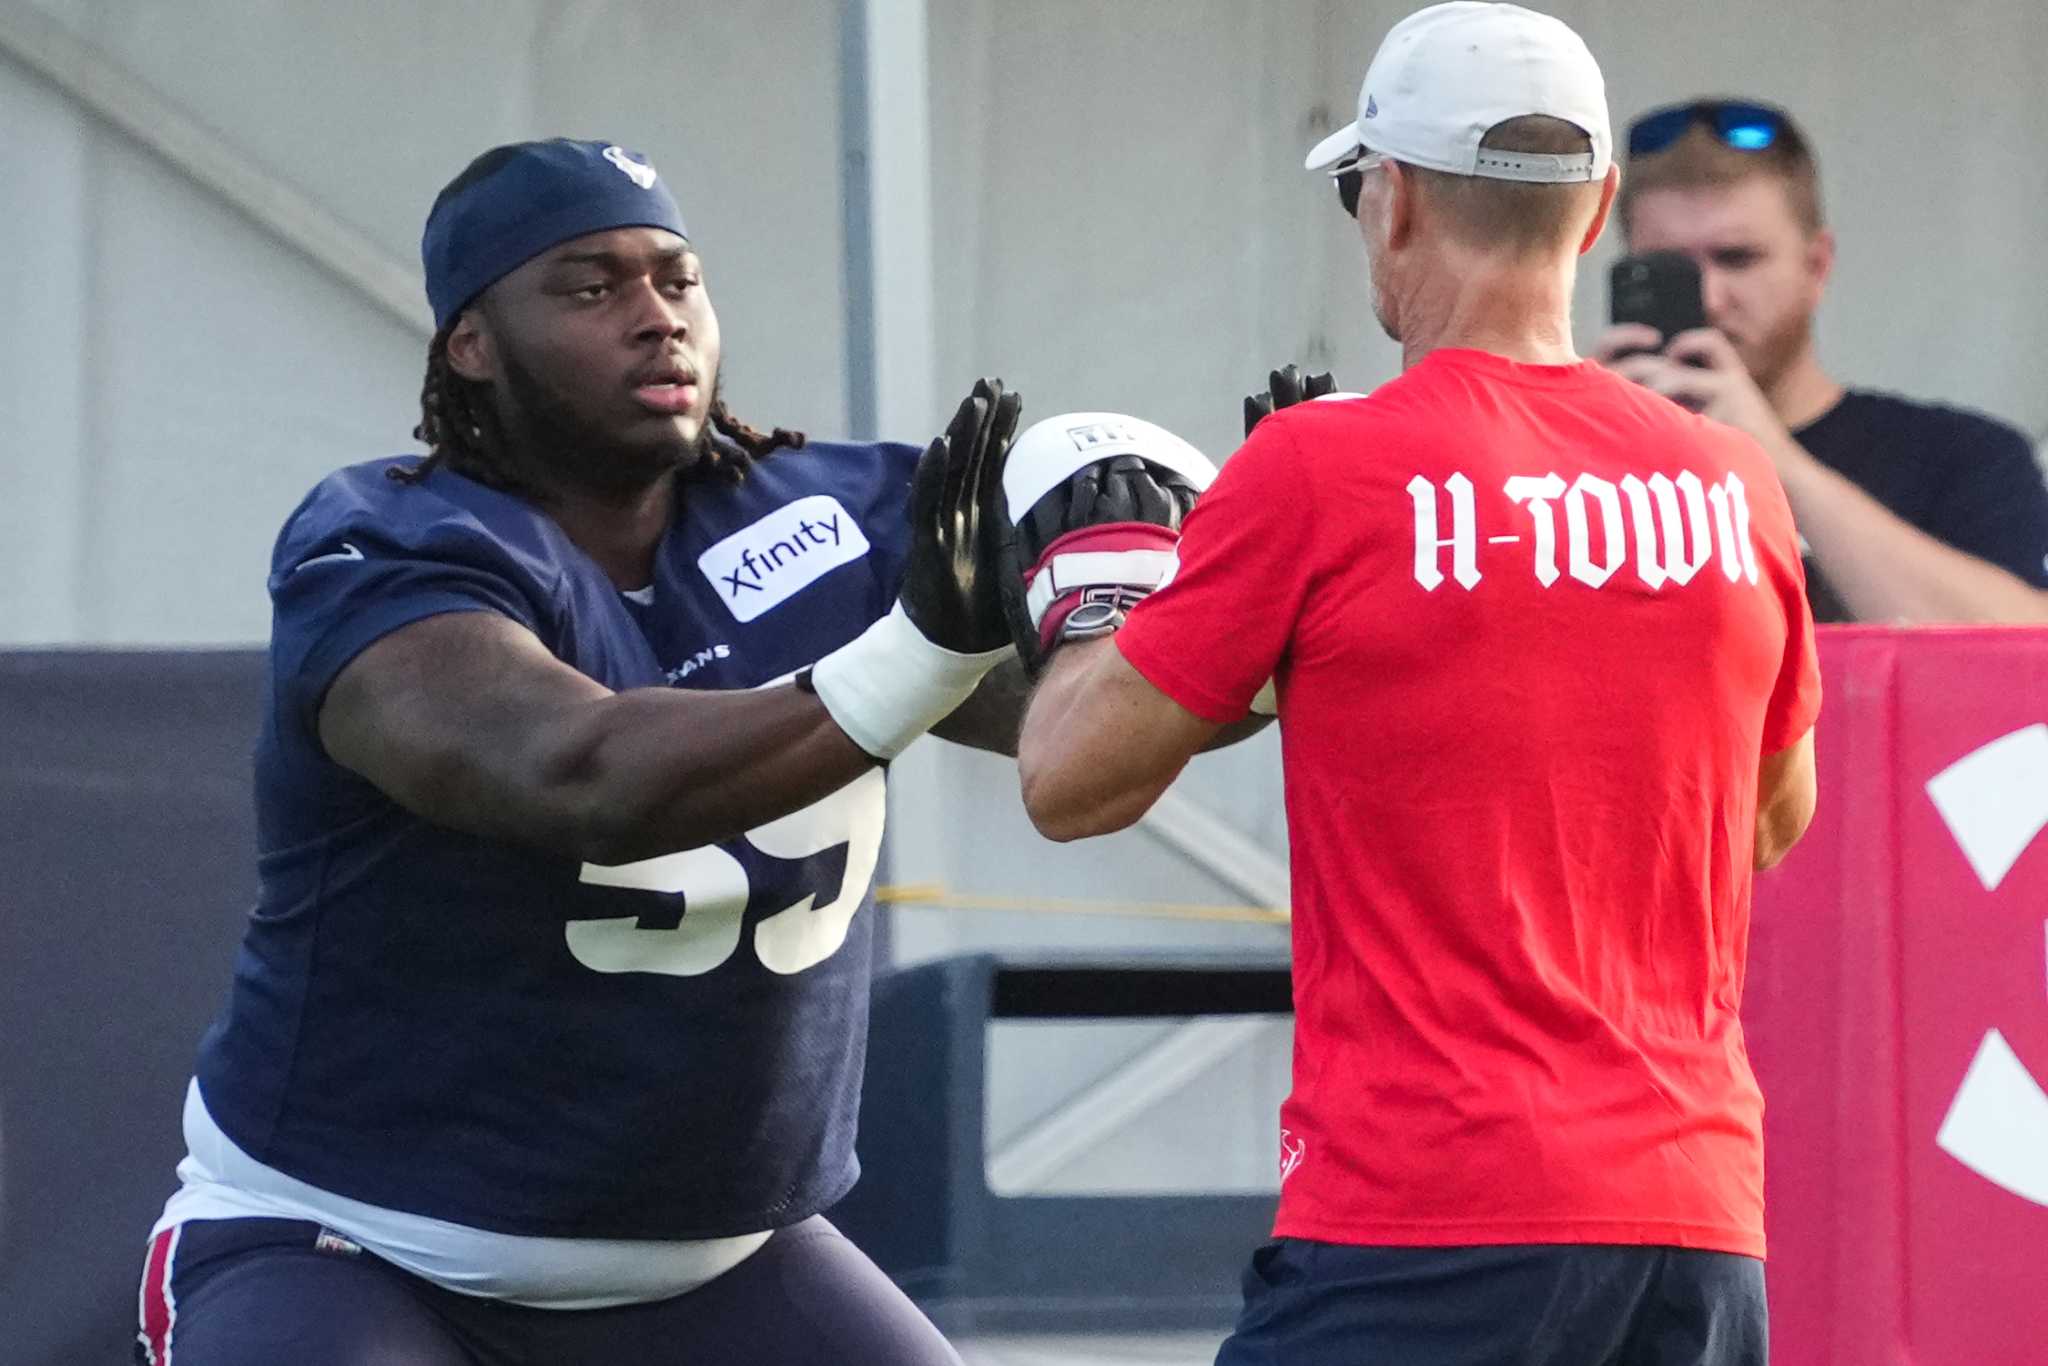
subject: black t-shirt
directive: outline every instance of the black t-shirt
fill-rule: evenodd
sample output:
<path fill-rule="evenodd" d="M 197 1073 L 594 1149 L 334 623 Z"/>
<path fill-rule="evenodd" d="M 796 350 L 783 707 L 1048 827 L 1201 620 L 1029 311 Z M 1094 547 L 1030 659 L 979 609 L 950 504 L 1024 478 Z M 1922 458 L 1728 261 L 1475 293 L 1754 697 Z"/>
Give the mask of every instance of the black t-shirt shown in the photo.
<path fill-rule="evenodd" d="M 1819 461 L 1852 481 L 1904 521 L 1954 547 L 2005 569 L 2036 587 L 2048 588 L 2048 487 L 2028 439 L 2016 428 L 1981 414 L 1865 390 L 1850 390 L 1832 409 L 1792 435 Z M 1853 618 L 1812 560 L 1807 560 L 1809 594 L 1817 621 L 1845 621 Z"/>

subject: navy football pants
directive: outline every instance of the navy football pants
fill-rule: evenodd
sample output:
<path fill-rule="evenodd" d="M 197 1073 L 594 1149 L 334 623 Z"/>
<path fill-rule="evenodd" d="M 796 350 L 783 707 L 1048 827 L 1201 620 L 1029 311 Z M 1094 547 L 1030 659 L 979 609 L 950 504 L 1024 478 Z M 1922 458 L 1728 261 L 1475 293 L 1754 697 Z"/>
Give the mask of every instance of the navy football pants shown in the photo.
<path fill-rule="evenodd" d="M 1244 1278 L 1245 1306 L 1235 1331 L 1219 1352 L 1218 1366 L 1766 1366 L 1767 1322 L 1762 1261 L 1732 1254 L 1671 1248 L 1587 1245 L 1414 1248 L 1357 1247 L 1283 1238 L 1258 1250 Z"/>
<path fill-rule="evenodd" d="M 665 1301 L 598 1310 L 551 1310 L 518 1306 L 445 1291 L 367 1254 L 320 1250 L 318 1225 L 276 1218 L 185 1222 L 167 1266 L 168 1233 L 152 1241 L 142 1292 L 138 1362 L 151 1366 L 631 1366 L 864 1363 L 880 1366 L 960 1366 L 960 1359 L 936 1329 L 872 1262 L 821 1216 L 779 1231 L 746 1262 L 694 1291 Z"/>

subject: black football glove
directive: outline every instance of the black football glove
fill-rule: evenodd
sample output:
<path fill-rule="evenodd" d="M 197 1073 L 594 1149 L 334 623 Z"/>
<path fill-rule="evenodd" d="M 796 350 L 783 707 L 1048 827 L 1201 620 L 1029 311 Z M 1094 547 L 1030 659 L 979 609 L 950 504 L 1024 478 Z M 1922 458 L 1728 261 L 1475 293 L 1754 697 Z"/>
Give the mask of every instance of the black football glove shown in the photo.
<path fill-rule="evenodd" d="M 913 480 L 910 510 L 911 546 L 900 592 L 901 603 L 912 622 L 933 643 L 961 655 L 1000 649 L 1009 639 L 986 519 L 1000 504 L 1003 461 L 1017 428 L 1022 396 L 1005 390 L 1001 380 L 981 379 L 958 408 L 945 434 L 933 441 L 918 461 Z"/>
<path fill-rule="evenodd" d="M 1282 369 L 1270 372 L 1268 389 L 1256 395 L 1247 396 L 1244 401 L 1244 430 L 1247 438 L 1259 421 L 1277 410 L 1335 392 L 1336 386 L 1331 374 L 1326 372 L 1304 377 L 1296 365 L 1290 363 Z"/>
<path fill-rule="evenodd" d="M 946 432 L 920 455 L 910 489 L 910 547 L 896 607 L 860 634 L 797 675 L 796 685 L 814 693 L 849 739 L 873 757 L 887 762 L 967 699 L 988 672 L 1012 652 L 985 520 L 992 486 L 999 501 L 1003 457 L 1015 432 L 1022 399 L 994 380 L 982 380 L 960 406 Z"/>
<path fill-rule="evenodd" d="M 1017 557 L 1026 569 L 1035 564 L 1053 541 L 1072 530 L 1114 522 L 1146 522 L 1177 530 L 1197 499 L 1200 490 L 1185 476 L 1144 460 L 1141 456 L 1126 453 L 1087 466 L 1037 500 L 1017 529 Z"/>

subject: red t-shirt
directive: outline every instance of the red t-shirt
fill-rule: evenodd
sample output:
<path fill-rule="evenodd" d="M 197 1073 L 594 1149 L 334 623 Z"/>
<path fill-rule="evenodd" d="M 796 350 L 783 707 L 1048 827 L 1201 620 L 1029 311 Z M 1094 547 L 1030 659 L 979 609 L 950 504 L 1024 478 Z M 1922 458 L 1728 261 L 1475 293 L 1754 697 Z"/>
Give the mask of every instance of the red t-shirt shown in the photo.
<path fill-rule="evenodd" d="M 1280 1235 L 1356 1244 L 1614 1243 L 1672 1245 L 1763 1255 L 1761 1105 L 1738 1021 L 1746 955 L 1759 758 L 1795 743 L 1814 723 L 1820 692 L 1796 535 L 1779 481 L 1757 444 L 1589 364 L 1542 368 L 1472 351 L 1440 350 L 1368 398 L 1293 406 L 1262 422 L 1187 519 L 1178 576 L 1134 611 L 1117 642 L 1143 676 L 1192 712 L 1218 723 L 1238 719 L 1269 675 L 1277 677 L 1293 878 L 1294 1077 L 1282 1114 Z"/>

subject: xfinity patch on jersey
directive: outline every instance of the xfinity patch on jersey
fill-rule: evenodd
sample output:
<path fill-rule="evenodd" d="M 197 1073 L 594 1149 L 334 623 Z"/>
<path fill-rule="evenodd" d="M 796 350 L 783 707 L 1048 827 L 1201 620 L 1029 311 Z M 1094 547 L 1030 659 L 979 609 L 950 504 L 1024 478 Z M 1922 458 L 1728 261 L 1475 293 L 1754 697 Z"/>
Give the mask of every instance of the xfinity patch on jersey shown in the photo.
<path fill-rule="evenodd" d="M 833 569 L 865 556 L 871 547 L 855 518 L 832 496 L 820 494 L 798 499 L 713 545 L 698 558 L 699 567 L 738 622 L 749 622 L 769 611 Z"/>

